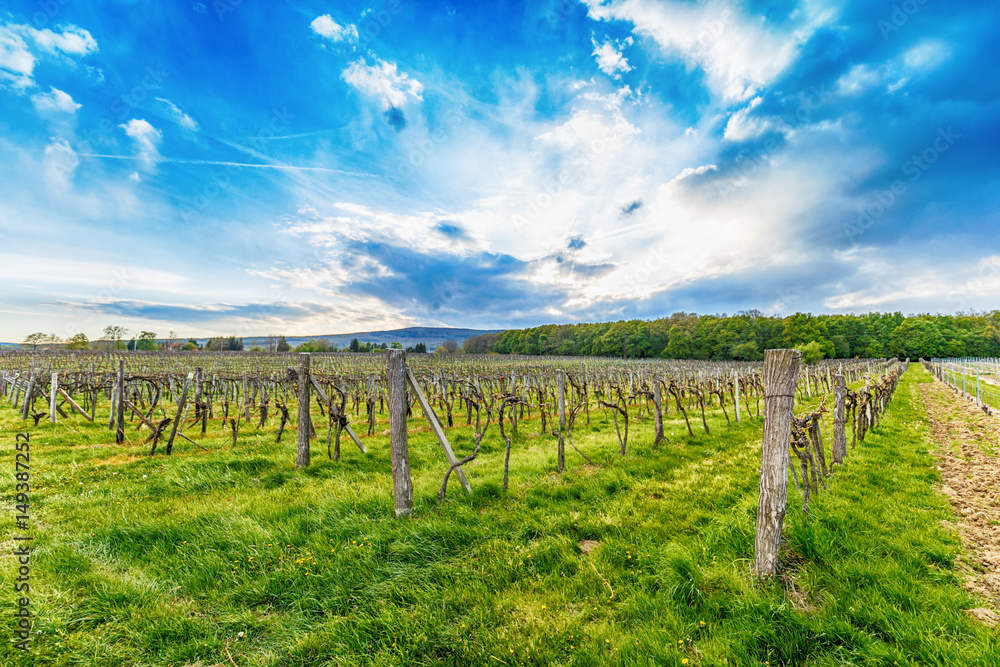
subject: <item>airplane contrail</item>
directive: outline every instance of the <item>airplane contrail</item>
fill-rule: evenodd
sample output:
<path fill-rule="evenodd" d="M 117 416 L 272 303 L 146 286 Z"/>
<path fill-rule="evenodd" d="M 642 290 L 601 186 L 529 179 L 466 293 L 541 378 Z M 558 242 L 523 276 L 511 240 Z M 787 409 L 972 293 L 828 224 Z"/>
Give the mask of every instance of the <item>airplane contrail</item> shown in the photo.
<path fill-rule="evenodd" d="M 363 172 L 347 171 L 333 168 L 287 165 L 277 164 L 243 163 L 227 161 L 208 160 L 175 158 L 161 156 L 154 162 L 166 162 L 184 164 L 230 166 L 297 171 L 313 171 L 355 176 L 378 178 L 387 178 L 383 175 Z M 115 159 L 146 162 L 151 161 L 148 157 L 104 154 L 82 153 L 75 153 L 80 157 Z"/>

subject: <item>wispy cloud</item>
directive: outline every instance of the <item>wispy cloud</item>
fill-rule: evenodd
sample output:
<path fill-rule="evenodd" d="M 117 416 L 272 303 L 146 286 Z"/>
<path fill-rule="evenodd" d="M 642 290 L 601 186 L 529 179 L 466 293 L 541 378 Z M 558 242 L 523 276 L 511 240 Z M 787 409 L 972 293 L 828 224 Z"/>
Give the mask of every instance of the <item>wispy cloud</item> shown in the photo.
<path fill-rule="evenodd" d="M 356 25 L 352 24 L 339 25 L 329 14 L 325 14 L 318 17 L 311 22 L 310 26 L 314 33 L 328 39 L 332 42 L 336 43 L 341 42 L 356 42 L 359 36 Z"/>
<path fill-rule="evenodd" d="M 82 105 L 75 102 L 70 95 L 54 87 L 50 87 L 49 93 L 38 93 L 32 96 L 31 99 L 35 107 L 40 113 L 55 112 L 74 114 Z"/>
<path fill-rule="evenodd" d="M 158 147 L 162 139 L 162 132 L 143 119 L 134 118 L 120 126 L 128 137 L 132 139 L 138 155 L 138 159 L 148 168 L 152 168 L 160 159 Z"/>
<path fill-rule="evenodd" d="M 174 103 L 168 99 L 160 98 L 155 98 L 159 101 L 166 107 L 171 118 L 179 125 L 185 129 L 194 132 L 198 131 L 199 127 L 197 122 L 190 116 L 184 112 Z"/>

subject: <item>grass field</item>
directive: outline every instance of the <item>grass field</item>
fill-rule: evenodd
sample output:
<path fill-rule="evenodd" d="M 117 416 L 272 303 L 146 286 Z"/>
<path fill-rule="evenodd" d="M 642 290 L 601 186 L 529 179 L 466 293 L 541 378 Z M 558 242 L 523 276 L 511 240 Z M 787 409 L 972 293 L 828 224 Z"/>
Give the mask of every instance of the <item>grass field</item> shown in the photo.
<path fill-rule="evenodd" d="M 294 433 L 275 446 L 272 435 L 245 427 L 234 450 L 217 424 L 206 453 L 180 440 L 172 456 L 145 457 L 146 447 L 113 444 L 113 433 L 74 419 L 32 428 L 32 533 L 35 537 L 31 581 L 35 631 L 30 654 L 13 649 L 13 508 L 14 434 L 24 426 L 6 403 L 0 408 L 5 512 L 0 615 L 7 630 L 0 652 L 0 664 L 21 665 L 640 665 L 1000 665 L 1000 634 L 969 617 L 964 609 L 982 605 L 961 588 L 956 567 L 959 539 L 942 521 L 955 519 L 937 483 L 931 440 L 915 385 L 932 379 L 917 363 L 904 376 L 884 424 L 857 447 L 803 517 L 800 497 L 791 486 L 782 579 L 766 585 L 750 578 L 761 432 L 759 419 L 727 428 L 721 414 L 708 420 L 713 434 L 688 438 L 682 420 L 666 420 L 667 442 L 653 451 L 651 418 L 633 425 L 628 456 L 620 457 L 613 427 L 594 411 L 589 428 L 578 422 L 573 440 L 596 464 L 590 465 L 568 447 L 566 473 L 556 476 L 554 439 L 539 436 L 537 420 L 522 421 L 512 454 L 510 491 L 502 492 L 503 445 L 494 423 L 479 458 L 465 468 L 475 493 L 469 497 L 453 479 L 444 504 L 434 502 L 446 465 L 423 420 L 410 422 L 415 504 L 413 519 L 393 519 L 387 436 L 369 438 L 367 457 L 347 442 L 342 462 L 329 461 L 315 444 L 311 468 L 294 470 Z M 448 432 L 459 455 L 471 449 L 471 432 L 460 426 Z"/>

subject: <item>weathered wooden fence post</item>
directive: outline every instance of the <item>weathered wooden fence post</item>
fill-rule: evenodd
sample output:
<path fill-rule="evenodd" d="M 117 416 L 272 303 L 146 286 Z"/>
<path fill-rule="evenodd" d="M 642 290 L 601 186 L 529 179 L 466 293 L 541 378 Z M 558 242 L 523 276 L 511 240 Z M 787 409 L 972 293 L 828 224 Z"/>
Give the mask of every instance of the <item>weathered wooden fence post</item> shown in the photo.
<path fill-rule="evenodd" d="M 116 443 L 122 443 L 125 439 L 125 419 L 124 415 L 125 405 L 125 401 L 124 390 L 125 386 L 124 379 L 124 360 L 119 358 L 116 382 L 116 387 L 117 399 L 115 405 Z"/>
<path fill-rule="evenodd" d="M 833 442 L 832 447 L 833 463 L 839 465 L 843 465 L 843 461 L 847 454 L 845 424 L 846 418 L 846 398 L 847 392 L 845 378 L 841 373 L 835 376 L 835 400 L 834 419 Z"/>
<path fill-rule="evenodd" d="M 35 381 L 35 371 L 32 369 L 29 379 L 22 407 L 22 419 L 28 419 L 34 391 Z"/>
<path fill-rule="evenodd" d="M 413 499 L 413 487 L 410 472 L 407 432 L 406 365 L 405 351 L 396 349 L 388 350 L 387 363 L 387 382 L 390 429 L 390 447 L 394 492 L 394 504 L 396 517 L 412 515 Z"/>
<path fill-rule="evenodd" d="M 556 372 L 556 381 L 558 410 L 557 459 L 557 467 L 559 472 L 563 472 L 565 460 L 564 438 L 563 434 L 566 428 L 565 401 L 565 391 L 563 371 L 559 368 Z"/>
<path fill-rule="evenodd" d="M 656 447 L 664 438 L 663 432 L 662 409 L 661 378 L 659 374 L 654 374 L 653 381 L 654 425 L 655 423 L 654 441 L 653 446 Z"/>
<path fill-rule="evenodd" d="M 58 393 L 58 372 L 51 373 L 50 398 L 50 412 L 49 416 L 52 423 L 57 423 L 57 404 L 56 404 Z"/>
<path fill-rule="evenodd" d="M 756 527 L 754 574 L 760 578 L 776 575 L 779 566 L 778 557 L 782 527 L 787 505 L 787 481 L 789 462 L 789 452 L 794 403 L 794 395 L 802 353 L 796 350 L 780 349 L 765 351 L 764 382 L 765 409 L 762 442 L 762 459 Z"/>
<path fill-rule="evenodd" d="M 298 387 L 297 398 L 298 402 L 297 441 L 297 449 L 296 468 L 308 467 L 310 460 L 310 435 L 311 431 L 310 404 L 310 353 L 299 353 L 300 364 L 298 370 Z M 249 412 L 249 402 L 244 395 L 244 399 Z"/>
<path fill-rule="evenodd" d="M 738 369 L 734 371 L 734 389 L 735 417 L 736 423 L 740 423 L 741 418 L 740 405 L 740 395 L 739 374 Z"/>

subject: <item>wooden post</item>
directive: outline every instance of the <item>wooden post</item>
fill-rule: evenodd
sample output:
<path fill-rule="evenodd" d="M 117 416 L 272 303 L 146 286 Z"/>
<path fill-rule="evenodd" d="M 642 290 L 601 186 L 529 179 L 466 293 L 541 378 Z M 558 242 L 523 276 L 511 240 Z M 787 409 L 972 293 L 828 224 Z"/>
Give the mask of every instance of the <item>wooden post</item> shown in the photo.
<path fill-rule="evenodd" d="M 116 443 L 123 443 L 125 439 L 125 420 L 124 411 L 125 407 L 124 403 L 125 399 L 124 392 L 124 360 L 119 358 L 116 385 L 117 400 L 115 404 Z"/>
<path fill-rule="evenodd" d="M 653 388 L 654 418 L 655 430 L 653 447 L 655 447 L 664 439 L 663 430 L 662 411 L 661 380 L 659 374 L 654 374 L 653 379 Z"/>
<path fill-rule="evenodd" d="M 425 416 L 451 465 L 457 464 L 458 460 L 452 449 L 441 424 L 421 389 L 409 366 L 404 368 L 407 382 L 411 388 Z M 466 492 L 471 493 L 471 487 L 461 468 L 459 467 L 454 470 Z"/>
<path fill-rule="evenodd" d="M 832 447 L 833 464 L 842 465 L 847 452 L 845 426 L 846 416 L 845 408 L 847 391 L 845 379 L 842 374 L 835 375 L 835 399 L 833 440 Z"/>
<path fill-rule="evenodd" d="M 178 427 L 183 415 L 189 388 L 194 376 L 194 372 L 189 372 L 182 390 L 175 417 L 171 426 L 171 431 L 166 448 L 166 452 L 169 456 L 172 450 L 172 444 L 178 432 Z"/>
<path fill-rule="evenodd" d="M 563 371 L 559 368 L 556 372 L 557 399 L 558 407 L 558 433 L 557 456 L 557 466 L 559 472 L 563 472 L 565 463 L 564 432 L 566 427 L 565 406 L 565 391 Z"/>
<path fill-rule="evenodd" d="M 296 468 L 308 467 L 310 461 L 310 437 L 311 429 L 310 406 L 311 393 L 310 378 L 310 353 L 299 353 L 300 362 L 298 370 L 298 394 L 297 449 Z M 245 403 L 249 407 L 249 400 Z"/>
<path fill-rule="evenodd" d="M 771 577 L 778 573 L 778 556 L 782 527 L 787 505 L 787 474 L 796 382 L 802 354 L 796 350 L 780 349 L 765 351 L 764 384 L 765 409 L 762 442 L 762 458 L 756 531 L 754 573 L 758 577 Z"/>
<path fill-rule="evenodd" d="M 34 390 L 35 380 L 35 373 L 32 369 L 29 379 L 24 398 L 24 402 L 22 406 L 22 419 L 27 419 L 29 415 Z"/>
<path fill-rule="evenodd" d="M 738 369 L 734 371 L 734 387 L 735 409 L 735 419 L 737 423 L 740 423 L 740 416 L 741 412 L 740 403 L 740 395 L 739 376 Z"/>
<path fill-rule="evenodd" d="M 51 373 L 50 398 L 50 420 L 53 424 L 57 422 L 56 411 L 56 404 L 58 393 L 58 372 Z"/>
<path fill-rule="evenodd" d="M 59 388 L 58 392 L 69 404 L 72 408 L 74 410 L 93 423 L 93 417 L 89 414 L 72 399 L 72 397 L 61 388 Z"/>
<path fill-rule="evenodd" d="M 413 499 L 413 487 L 411 478 L 407 434 L 406 363 L 404 350 L 393 349 L 388 351 L 387 360 L 387 376 L 390 429 L 390 446 L 394 493 L 395 516 L 408 516 L 412 515 Z"/>

